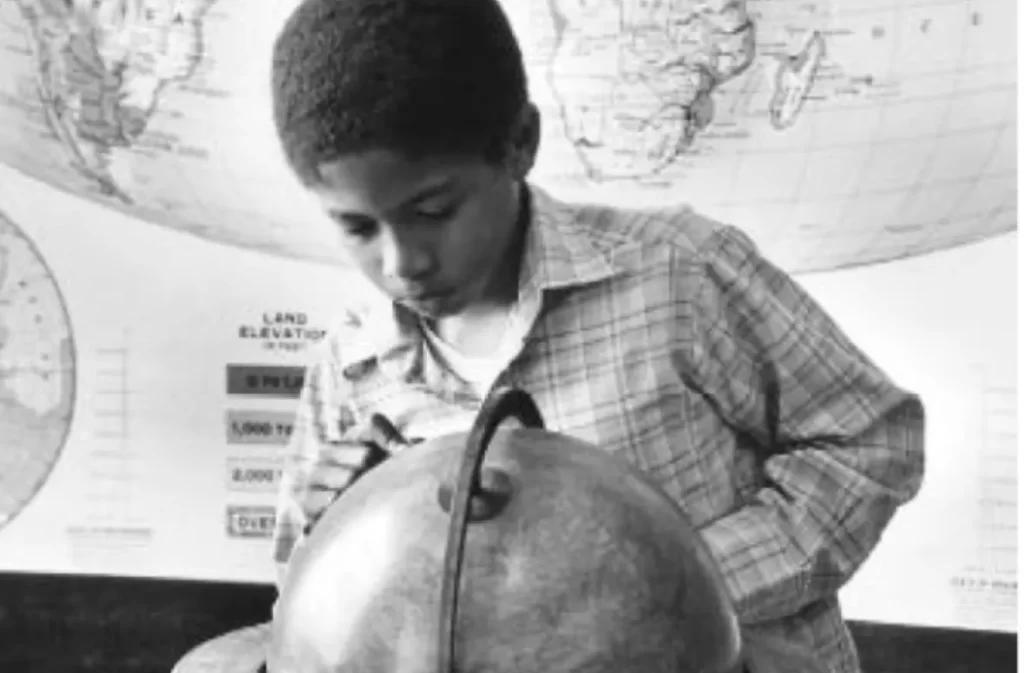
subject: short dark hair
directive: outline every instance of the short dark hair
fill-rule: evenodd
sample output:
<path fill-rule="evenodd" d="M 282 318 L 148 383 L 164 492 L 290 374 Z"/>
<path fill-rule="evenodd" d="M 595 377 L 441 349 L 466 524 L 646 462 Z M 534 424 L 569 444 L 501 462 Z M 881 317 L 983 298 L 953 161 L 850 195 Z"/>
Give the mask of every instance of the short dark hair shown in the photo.
<path fill-rule="evenodd" d="M 433 155 L 473 155 L 494 162 L 502 160 L 516 122 L 528 101 L 527 80 L 520 48 L 507 17 L 497 0 L 304 0 L 288 19 L 274 44 L 272 71 L 273 114 L 277 130 L 287 161 L 305 186 L 319 183 L 319 165 L 346 155 L 374 149 L 391 149 L 415 158 Z"/>

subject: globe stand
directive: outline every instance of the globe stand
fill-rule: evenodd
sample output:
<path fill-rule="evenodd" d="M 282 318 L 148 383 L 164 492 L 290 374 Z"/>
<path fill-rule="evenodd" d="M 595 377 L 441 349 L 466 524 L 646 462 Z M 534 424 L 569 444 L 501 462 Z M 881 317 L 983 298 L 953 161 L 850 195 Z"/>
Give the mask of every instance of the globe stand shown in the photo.
<path fill-rule="evenodd" d="M 492 391 L 485 400 L 470 432 L 453 489 L 450 482 L 443 483 L 438 491 L 438 500 L 443 510 L 451 514 L 444 558 L 441 591 L 438 673 L 455 673 L 455 633 L 458 615 L 458 591 L 462 573 L 463 555 L 469 523 L 486 520 L 498 515 L 512 497 L 512 483 L 507 473 L 495 469 L 481 468 L 486 452 L 495 433 L 502 423 L 513 417 L 528 428 L 544 429 L 544 424 L 540 411 L 529 394 L 519 389 L 502 387 Z"/>

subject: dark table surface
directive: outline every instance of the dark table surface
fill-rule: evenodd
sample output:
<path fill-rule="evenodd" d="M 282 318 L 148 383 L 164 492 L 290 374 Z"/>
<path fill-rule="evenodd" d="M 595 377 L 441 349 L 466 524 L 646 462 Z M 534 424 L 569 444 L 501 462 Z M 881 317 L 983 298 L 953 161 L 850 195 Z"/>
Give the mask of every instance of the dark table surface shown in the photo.
<path fill-rule="evenodd" d="M 270 586 L 101 577 L 7 574 L 0 573 L 0 673 L 169 673 L 175 662 L 195 645 L 236 628 L 266 621 L 276 591 Z M 1016 634 L 925 628 L 858 622 L 850 623 L 861 653 L 865 673 L 1008 673 L 1017 671 Z"/>

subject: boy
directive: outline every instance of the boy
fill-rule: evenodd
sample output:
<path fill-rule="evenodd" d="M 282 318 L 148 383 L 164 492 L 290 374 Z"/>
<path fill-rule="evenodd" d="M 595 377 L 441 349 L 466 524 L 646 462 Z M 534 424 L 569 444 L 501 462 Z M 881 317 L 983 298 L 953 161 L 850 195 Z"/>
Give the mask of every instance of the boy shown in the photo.
<path fill-rule="evenodd" d="M 494 385 L 513 385 L 531 392 L 551 429 L 580 437 L 633 462 L 657 481 L 694 521 L 718 562 L 742 623 L 816 656 L 823 672 L 859 672 L 857 653 L 841 614 L 836 593 L 874 548 L 896 509 L 916 495 L 923 476 L 923 409 L 918 397 L 897 387 L 856 347 L 799 285 L 763 258 L 744 233 L 683 208 L 650 212 L 562 204 L 526 180 L 538 150 L 541 116 L 530 101 L 520 49 L 497 0 L 305 0 L 288 21 L 274 46 L 274 119 L 288 163 L 336 225 L 340 251 L 383 295 L 366 313 L 349 318 L 333 335 L 323 359 L 310 367 L 283 479 L 274 553 L 282 573 L 301 533 L 357 474 L 368 452 L 367 418 L 378 412 L 391 419 L 404 436 L 428 438 L 468 428 L 482 399 Z"/>

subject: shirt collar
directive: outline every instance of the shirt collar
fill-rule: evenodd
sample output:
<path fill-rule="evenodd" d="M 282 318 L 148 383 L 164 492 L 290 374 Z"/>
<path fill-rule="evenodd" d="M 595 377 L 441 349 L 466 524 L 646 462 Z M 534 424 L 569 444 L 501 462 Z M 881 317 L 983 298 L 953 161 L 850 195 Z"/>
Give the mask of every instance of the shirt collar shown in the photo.
<path fill-rule="evenodd" d="M 581 218 L 581 208 L 557 200 L 538 187 L 524 183 L 526 202 L 530 215 L 519 282 L 519 303 L 537 302 L 544 291 L 587 285 L 613 277 L 621 271 L 595 243 L 595 239 Z M 369 307 L 361 348 L 350 348 L 349 343 L 341 344 L 342 367 L 349 369 L 376 357 L 385 372 L 410 380 L 422 368 L 418 363 L 419 346 L 422 342 L 418 320 L 414 313 L 382 296 Z"/>
<path fill-rule="evenodd" d="M 531 220 L 525 247 L 523 264 L 520 274 L 520 298 L 546 290 L 585 285 L 610 278 L 620 272 L 596 245 L 584 222 L 580 222 L 581 211 L 579 207 L 560 202 L 538 187 L 527 185 Z"/>

